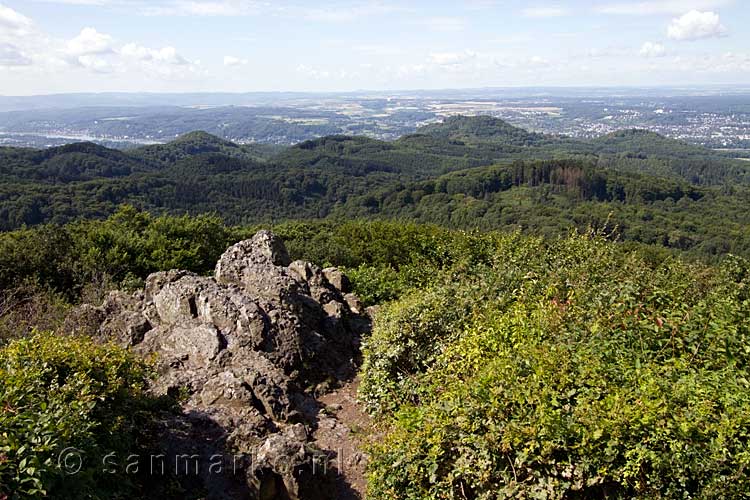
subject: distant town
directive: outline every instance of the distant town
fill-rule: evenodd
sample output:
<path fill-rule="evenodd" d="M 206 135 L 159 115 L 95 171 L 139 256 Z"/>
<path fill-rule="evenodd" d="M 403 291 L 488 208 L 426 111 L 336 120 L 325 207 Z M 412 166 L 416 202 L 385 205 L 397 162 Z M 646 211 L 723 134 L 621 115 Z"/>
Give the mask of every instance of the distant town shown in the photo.
<path fill-rule="evenodd" d="M 335 134 L 363 135 L 388 141 L 415 132 L 418 128 L 455 115 L 489 115 L 501 118 L 515 125 L 543 133 L 583 138 L 598 137 L 621 129 L 642 128 L 673 138 L 715 149 L 736 151 L 738 157 L 744 157 L 750 147 L 750 93 L 738 88 L 732 91 L 628 90 L 565 91 L 556 96 L 554 90 L 514 89 L 380 93 L 320 94 L 217 94 L 125 96 L 92 96 L 90 102 L 80 96 L 69 103 L 64 95 L 51 98 L 0 98 L 0 133 L 0 145 L 46 147 L 77 141 L 90 141 L 116 147 L 123 147 L 166 142 L 188 131 L 200 129 L 238 143 L 292 144 L 319 136 Z"/>

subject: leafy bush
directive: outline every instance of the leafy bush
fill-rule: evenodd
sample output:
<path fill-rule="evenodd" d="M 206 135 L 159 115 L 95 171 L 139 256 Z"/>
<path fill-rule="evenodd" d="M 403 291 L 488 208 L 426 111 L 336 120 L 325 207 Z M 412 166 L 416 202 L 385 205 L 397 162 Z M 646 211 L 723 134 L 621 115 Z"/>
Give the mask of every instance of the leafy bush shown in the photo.
<path fill-rule="evenodd" d="M 360 389 L 370 410 L 379 412 L 396 407 L 404 402 L 418 400 L 418 375 L 433 363 L 444 345 L 454 341 L 471 309 L 471 302 L 455 295 L 455 287 L 437 287 L 430 290 L 415 292 L 403 298 L 378 314 L 378 329 L 365 343 L 364 349 L 368 354 L 362 368 L 364 375 Z"/>
<path fill-rule="evenodd" d="M 108 283 L 115 288 L 124 282 L 136 286 L 152 272 L 177 268 L 203 273 L 211 271 L 219 257 L 229 245 L 245 237 L 247 233 L 227 227 L 216 216 L 181 217 L 165 216 L 155 217 L 126 206 L 105 221 L 81 221 L 63 226 L 43 226 L 0 234 L 0 289 L 14 289 L 22 282 L 29 280 L 64 294 L 71 300 L 78 299 L 85 288 L 97 283 Z"/>
<path fill-rule="evenodd" d="M 146 385 L 150 375 L 149 367 L 119 347 L 95 345 L 91 340 L 44 333 L 37 333 L 25 339 L 16 340 L 0 349 L 0 491 L 0 497 L 23 498 L 46 496 L 53 498 L 130 498 L 134 490 L 134 478 L 121 471 L 111 474 L 102 472 L 102 458 L 112 451 L 122 458 L 139 449 L 138 439 L 142 437 L 151 412 L 162 405 L 146 395 Z M 64 449 L 78 449 L 82 460 L 81 470 L 71 476 L 59 466 L 58 460 Z"/>
<path fill-rule="evenodd" d="M 485 233 L 451 230 L 433 225 L 422 225 L 393 221 L 350 221 L 335 224 L 330 222 L 298 222 L 281 224 L 272 228 L 285 242 L 293 259 L 299 258 L 326 265 L 334 265 L 346 268 L 355 290 L 365 304 L 370 305 L 386 302 L 399 297 L 410 289 L 424 287 L 443 278 L 443 273 L 449 269 L 462 269 L 491 262 L 494 249 L 498 242 L 519 237 L 500 233 Z"/>
<path fill-rule="evenodd" d="M 550 243 L 530 240 L 498 247 L 484 294 L 477 293 L 475 275 L 454 276 L 465 294 L 497 298 L 473 302 L 471 313 L 443 328 L 428 320 L 452 309 L 429 298 L 461 295 L 443 284 L 419 295 L 409 295 L 385 308 L 365 349 L 362 398 L 379 413 L 387 435 L 372 448 L 368 496 L 376 499 L 479 498 L 738 498 L 750 491 L 750 385 L 748 336 L 750 331 L 748 262 L 731 257 L 719 270 L 667 259 L 651 266 L 638 255 L 597 238 L 575 237 Z M 409 384 L 402 383 L 404 370 L 389 370 L 411 359 Z"/>
<path fill-rule="evenodd" d="M 391 301 L 399 297 L 407 291 L 410 287 L 411 283 L 404 277 L 404 273 L 389 266 L 377 267 L 364 264 L 356 268 L 346 270 L 347 275 L 351 280 L 353 288 L 362 302 L 367 306 Z"/>

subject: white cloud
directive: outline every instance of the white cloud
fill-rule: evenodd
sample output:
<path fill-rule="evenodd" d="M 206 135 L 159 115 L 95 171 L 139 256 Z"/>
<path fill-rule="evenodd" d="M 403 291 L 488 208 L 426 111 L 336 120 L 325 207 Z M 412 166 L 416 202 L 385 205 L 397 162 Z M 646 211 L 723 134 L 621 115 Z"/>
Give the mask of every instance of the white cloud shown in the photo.
<path fill-rule="evenodd" d="M 239 58 L 234 56 L 224 56 L 223 61 L 224 66 L 233 67 L 240 66 L 248 64 L 248 60 Z"/>
<path fill-rule="evenodd" d="M 126 57 L 131 58 L 137 60 L 146 61 L 153 60 L 156 52 L 152 49 L 147 48 L 139 45 L 135 43 L 129 43 L 120 48 L 120 54 Z"/>
<path fill-rule="evenodd" d="M 629 2 L 619 2 L 606 4 L 595 8 L 598 12 L 609 14 L 634 15 L 673 14 L 680 14 L 690 10 L 705 10 L 714 9 L 732 4 L 735 0 L 649 0 L 651 1 Z"/>
<path fill-rule="evenodd" d="M 169 0 L 161 3 L 155 2 L 141 10 L 145 15 L 164 16 L 176 15 L 189 16 L 244 16 L 270 12 L 324 22 L 347 22 L 357 18 L 381 14 L 402 9 L 377 2 L 363 2 L 353 5 L 318 6 L 312 7 L 297 5 L 285 5 L 281 2 L 275 5 L 269 2 L 254 0 Z"/>
<path fill-rule="evenodd" d="M 366 54 L 378 56 L 386 56 L 403 54 L 406 51 L 400 47 L 383 44 L 363 44 L 354 46 L 352 50 Z"/>
<path fill-rule="evenodd" d="M 614 57 L 620 57 L 620 58 L 632 55 L 632 49 L 629 49 L 621 47 L 614 47 L 610 46 L 601 48 L 597 47 L 589 49 L 586 53 L 586 57 L 593 59 L 600 59 Z"/>
<path fill-rule="evenodd" d="M 713 12 L 702 12 L 693 10 L 680 17 L 673 20 L 669 26 L 667 32 L 670 39 L 682 41 L 690 41 L 708 38 L 719 37 L 726 34 L 727 30 L 725 26 L 721 24 L 719 15 Z"/>
<path fill-rule="evenodd" d="M 14 34 L 22 34 L 27 32 L 33 27 L 33 22 L 29 18 L 10 8 L 0 4 L 0 32 L 3 28 Z"/>
<path fill-rule="evenodd" d="M 750 73 L 750 53 L 727 52 L 723 54 L 690 56 L 686 57 L 680 56 L 675 57 L 669 60 L 671 69 L 691 75 L 698 73 L 713 74 L 731 73 L 735 74 L 746 73 Z"/>
<path fill-rule="evenodd" d="M 331 77 L 331 72 L 327 70 L 323 70 L 309 66 L 304 64 L 297 65 L 296 71 L 301 74 L 310 78 L 318 80 L 327 79 Z"/>
<path fill-rule="evenodd" d="M 169 46 L 158 49 L 147 48 L 134 43 L 130 43 L 123 46 L 118 52 L 126 58 L 138 61 L 159 63 L 173 65 L 187 65 L 191 63 L 178 53 L 174 47 Z"/>
<path fill-rule="evenodd" d="M 429 57 L 429 62 L 441 66 L 453 66 L 465 63 L 476 58 L 476 53 L 470 50 L 466 50 L 462 52 L 452 52 L 432 53 Z"/>
<path fill-rule="evenodd" d="M 426 82 L 433 82 L 446 77 L 468 82 L 482 81 L 488 78 L 494 79 L 503 78 L 510 72 L 528 74 L 544 74 L 555 69 L 555 65 L 549 60 L 540 56 L 526 56 L 510 57 L 501 54 L 483 53 L 470 50 L 431 53 L 425 61 L 408 64 L 402 64 L 394 68 L 386 68 L 380 72 L 391 78 L 402 79 L 420 79 Z"/>
<path fill-rule="evenodd" d="M 8 67 L 15 66 L 27 66 L 32 64 L 32 60 L 23 53 L 19 48 L 12 44 L 0 43 L 0 66 Z"/>
<path fill-rule="evenodd" d="M 232 17 L 265 14 L 305 19 L 324 22 L 349 22 L 353 20 L 398 12 L 405 12 L 414 10 L 395 3 L 389 3 L 383 0 L 361 0 L 357 2 L 281 2 L 273 2 L 269 0 L 34 0 L 40 2 L 79 5 L 88 5 L 127 8 L 146 16 Z"/>
<path fill-rule="evenodd" d="M 106 58 L 93 54 L 85 54 L 77 57 L 76 62 L 82 67 L 96 73 L 110 73 L 116 70 L 115 69 L 111 62 Z"/>
<path fill-rule="evenodd" d="M 7 67 L 17 67 L 21 71 L 36 69 L 43 65 L 57 68 L 61 64 L 65 65 L 65 62 L 61 62 L 59 54 L 60 48 L 65 46 L 65 42 L 53 43 L 46 34 L 40 31 L 32 19 L 0 4 L 0 66 Z"/>
<path fill-rule="evenodd" d="M 150 48 L 134 43 L 129 43 L 116 51 L 121 72 L 129 74 L 144 74 L 150 77 L 157 77 L 167 80 L 177 80 L 204 75 L 205 73 L 198 60 L 190 60 L 178 53 L 177 49 L 171 46 L 159 48 Z"/>
<path fill-rule="evenodd" d="M 306 19 L 315 21 L 332 22 L 349 22 L 356 19 L 365 18 L 390 14 L 398 12 L 404 12 L 410 10 L 404 7 L 379 1 L 368 0 L 348 5 L 335 4 L 330 6 L 317 6 L 313 8 L 287 7 L 282 7 L 281 11 L 293 16 L 300 16 Z"/>
<path fill-rule="evenodd" d="M 648 58 L 661 57 L 666 55 L 666 49 L 663 44 L 646 41 L 642 46 L 639 52 L 640 55 Z"/>
<path fill-rule="evenodd" d="M 66 54 L 73 56 L 80 56 L 106 53 L 111 51 L 113 40 L 111 36 L 100 33 L 95 28 L 87 27 L 82 30 L 76 37 L 68 41 L 66 45 Z"/>
<path fill-rule="evenodd" d="M 102 6 L 109 5 L 113 3 L 111 0 L 35 0 L 47 3 L 53 3 L 69 5 L 97 6 Z"/>
<path fill-rule="evenodd" d="M 191 63 L 177 52 L 176 48 L 169 46 L 158 49 L 153 50 L 153 60 L 157 62 L 164 63 L 172 65 L 187 65 Z"/>
<path fill-rule="evenodd" d="M 12 69 L 21 78 L 31 78 L 39 82 L 56 81 L 81 82 L 81 76 L 75 72 L 85 71 L 101 78 L 108 78 L 113 82 L 146 80 L 154 85 L 158 82 L 170 82 L 171 86 L 177 81 L 187 81 L 205 76 L 199 61 L 192 61 L 184 57 L 173 47 L 151 48 L 142 46 L 136 43 L 118 44 L 114 38 L 91 27 L 84 28 L 74 37 L 68 40 L 56 38 L 43 31 L 29 18 L 19 13 L 0 5 L 0 71 Z M 107 4 L 122 6 L 129 3 L 131 7 L 142 4 L 141 0 L 113 0 Z M 56 2 L 93 4 L 95 0 L 47 0 Z M 47 89 L 49 84 L 40 83 L 39 89 Z M 78 83 L 74 83 L 72 89 L 79 88 Z M 106 0 L 96 0 L 97 4 Z"/>
<path fill-rule="evenodd" d="M 174 15 L 189 16 L 228 16 L 249 15 L 259 13 L 263 5 L 262 3 L 251 0 L 172 0 L 159 4 L 155 2 L 151 5 L 142 9 L 142 12 L 147 15 L 160 16 L 170 16 Z"/>
<path fill-rule="evenodd" d="M 523 16 L 533 18 L 549 18 L 562 17 L 568 15 L 568 10 L 564 8 L 556 6 L 542 6 L 538 7 L 534 7 L 524 8 L 521 12 Z"/>
<path fill-rule="evenodd" d="M 422 77 L 428 73 L 431 69 L 428 65 L 422 64 L 403 64 L 396 68 L 394 76 L 400 79 L 405 79 L 409 78 Z M 386 69 L 386 73 L 393 73 L 387 67 Z"/>
<path fill-rule="evenodd" d="M 466 22 L 463 18 L 449 17 L 431 17 L 417 23 L 434 31 L 447 32 L 456 32 L 463 31 L 466 27 Z"/>
<path fill-rule="evenodd" d="M 721 72 L 725 71 L 730 72 L 735 71 L 750 72 L 750 54 L 744 53 L 745 54 L 740 54 L 732 52 L 727 52 L 721 56 L 720 62 L 715 65 L 714 70 Z"/>
<path fill-rule="evenodd" d="M 79 67 L 94 73 L 144 74 L 150 77 L 160 77 L 171 79 L 198 72 L 198 62 L 193 62 L 180 55 L 174 47 L 151 48 L 134 43 L 130 43 L 117 47 L 111 36 L 100 32 L 93 28 L 84 28 L 78 36 L 64 44 L 63 54 L 65 62 L 70 66 Z M 49 52 L 54 53 L 54 49 L 48 48 Z"/>

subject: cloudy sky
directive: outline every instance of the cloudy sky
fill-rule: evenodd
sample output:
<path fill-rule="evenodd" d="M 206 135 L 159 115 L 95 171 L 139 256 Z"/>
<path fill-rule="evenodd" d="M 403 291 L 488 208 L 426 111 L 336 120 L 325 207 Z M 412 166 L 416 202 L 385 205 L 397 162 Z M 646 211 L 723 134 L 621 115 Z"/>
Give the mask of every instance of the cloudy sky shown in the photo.
<path fill-rule="evenodd" d="M 378 0 L 345 1 L 167 0 L 0 0 L 0 95 L 103 91 L 297 91 L 537 86 L 737 84 L 750 82 L 750 3 L 746 0 L 531 0 L 402 1 Z"/>

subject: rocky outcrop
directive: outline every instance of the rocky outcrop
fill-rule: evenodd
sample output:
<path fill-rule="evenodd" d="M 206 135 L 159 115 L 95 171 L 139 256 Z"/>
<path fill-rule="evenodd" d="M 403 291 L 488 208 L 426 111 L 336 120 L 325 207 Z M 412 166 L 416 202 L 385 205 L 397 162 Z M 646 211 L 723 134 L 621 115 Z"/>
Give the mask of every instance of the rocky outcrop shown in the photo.
<path fill-rule="evenodd" d="M 118 343 L 148 357 L 155 356 L 158 372 L 152 391 L 182 398 L 182 413 L 164 422 L 164 448 L 169 456 L 199 456 L 201 462 L 189 479 L 208 491 L 208 498 L 332 498 L 331 475 L 324 456 L 311 444 L 319 407 L 315 397 L 351 377 L 356 368 L 360 337 L 370 325 L 344 274 L 334 268 L 322 269 L 309 262 L 291 261 L 281 240 L 266 230 L 229 248 L 218 261 L 213 278 L 175 270 L 149 275 L 144 289 L 131 295 L 113 291 L 101 306 L 82 306 L 76 311 L 73 325 L 102 339 Z M 221 478 L 216 477 L 218 467 L 212 467 L 211 457 L 231 457 L 231 475 L 227 476 L 228 466 L 221 468 Z"/>

